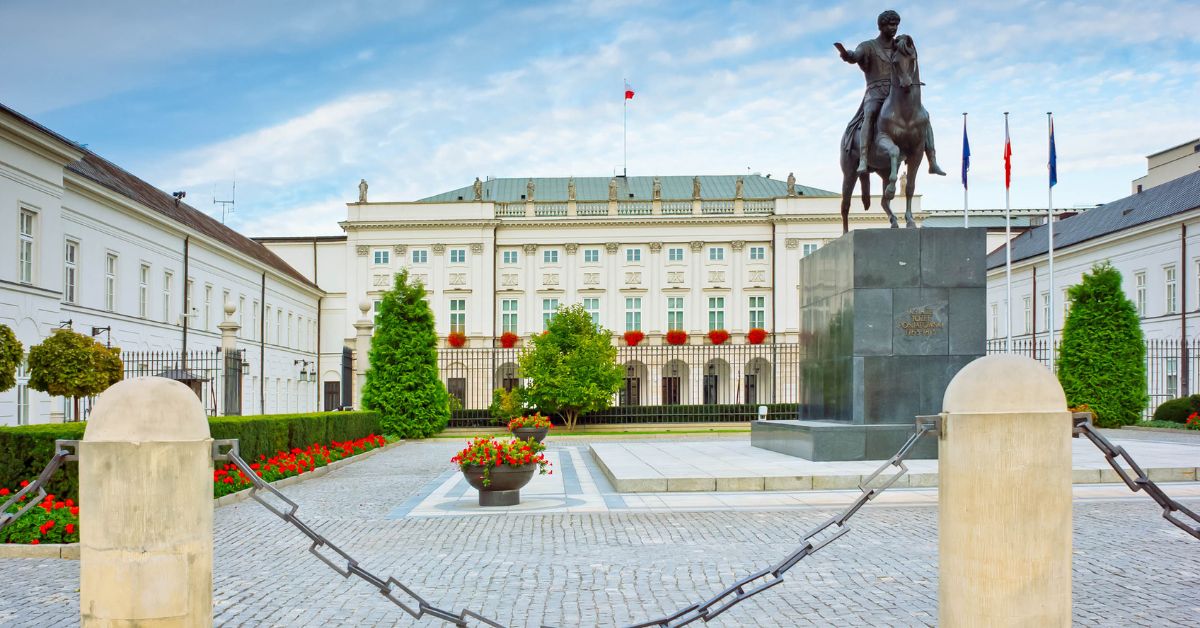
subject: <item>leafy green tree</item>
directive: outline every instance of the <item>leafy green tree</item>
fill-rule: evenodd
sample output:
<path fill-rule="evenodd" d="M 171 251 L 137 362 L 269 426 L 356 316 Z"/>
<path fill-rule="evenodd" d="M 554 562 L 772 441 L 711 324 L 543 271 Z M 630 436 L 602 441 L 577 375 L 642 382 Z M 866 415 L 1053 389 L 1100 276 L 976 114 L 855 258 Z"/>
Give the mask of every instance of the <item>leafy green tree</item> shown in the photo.
<path fill-rule="evenodd" d="M 507 425 L 512 419 L 524 415 L 525 411 L 523 396 L 523 388 L 518 385 L 507 391 L 502 387 L 494 389 L 492 400 L 489 410 L 494 422 Z"/>
<path fill-rule="evenodd" d="M 108 348 L 91 338 L 68 329 L 57 329 L 40 344 L 31 348 L 29 352 L 29 384 L 31 388 L 55 396 L 72 397 L 75 407 L 75 416 L 79 417 L 78 398 L 97 395 L 123 378 L 123 366 L 119 348 Z"/>
<path fill-rule="evenodd" d="M 23 356 L 23 347 L 11 329 L 4 325 L 0 325 L 0 392 L 8 391 L 16 384 L 15 374 Z"/>
<path fill-rule="evenodd" d="M 1069 406 L 1088 404 L 1096 416 L 1096 424 L 1102 427 L 1116 427 L 1132 424 L 1139 420 L 1148 400 L 1145 366 L 1145 344 L 1134 304 L 1123 293 L 1121 275 L 1108 261 L 1093 267 L 1091 272 L 1084 275 L 1081 282 L 1068 290 L 1071 305 L 1063 330 L 1063 337 L 1058 364 L 1058 378 L 1064 389 Z"/>
<path fill-rule="evenodd" d="M 426 300 L 424 287 L 418 282 L 410 283 L 407 270 L 396 274 L 394 287 L 383 295 L 369 355 L 369 363 L 362 398 L 364 408 L 380 412 L 382 429 L 388 434 L 404 438 L 426 438 L 447 427 L 450 415 L 449 395 L 439 377 L 437 362 L 437 339 L 433 315 Z"/>
<path fill-rule="evenodd" d="M 531 336 L 531 345 L 522 352 L 519 361 L 522 374 L 531 381 L 523 394 L 523 398 L 545 413 L 557 413 L 562 416 L 568 430 L 573 430 L 580 415 L 605 409 L 621 386 L 624 371 L 616 364 L 616 349 L 611 340 L 611 332 L 594 326 L 589 313 L 579 304 L 558 310 L 550 322 L 545 334 Z"/>

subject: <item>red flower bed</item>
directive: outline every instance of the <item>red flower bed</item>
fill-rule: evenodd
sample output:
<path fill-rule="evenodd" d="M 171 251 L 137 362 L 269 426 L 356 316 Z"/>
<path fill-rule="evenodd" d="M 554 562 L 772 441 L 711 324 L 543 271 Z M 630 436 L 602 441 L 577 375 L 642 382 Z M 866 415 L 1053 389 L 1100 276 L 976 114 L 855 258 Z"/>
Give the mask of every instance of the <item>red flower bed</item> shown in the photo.
<path fill-rule="evenodd" d="M 514 418 L 509 422 L 507 426 L 510 431 L 514 429 L 525 428 L 535 428 L 539 429 L 543 428 L 552 429 L 552 424 L 550 419 L 541 415 L 536 412 L 533 416 L 523 416 Z"/>
<path fill-rule="evenodd" d="M 504 441 L 495 438 L 479 437 L 473 440 L 461 451 L 450 460 L 464 470 L 469 466 L 484 466 L 483 483 L 485 487 L 490 485 L 490 469 L 501 465 L 520 466 L 528 464 L 538 464 L 540 474 L 553 474 L 552 470 L 547 470 L 550 465 L 543 453 L 546 445 L 532 441 L 522 441 L 515 439 Z"/>
<path fill-rule="evenodd" d="M 35 545 L 45 543 L 79 543 L 79 506 L 69 499 L 58 500 L 54 494 L 47 494 L 40 503 L 15 522 L 0 532 L 0 543 L 29 544 Z M 6 488 L 0 488 L 0 502 L 7 501 L 14 492 Z M 23 506 L 27 496 L 22 496 L 20 500 L 9 508 L 8 512 L 15 513 Z M 22 481 L 21 489 L 28 485 L 29 481 Z"/>
<path fill-rule="evenodd" d="M 729 339 L 730 335 L 725 329 L 716 329 L 708 332 L 707 336 L 713 345 L 721 345 Z"/>
<path fill-rule="evenodd" d="M 329 447 L 315 443 L 304 449 L 294 448 L 290 452 L 281 451 L 271 458 L 261 454 L 258 461 L 250 464 L 250 468 L 261 478 L 268 482 L 272 482 L 297 475 L 345 458 L 385 445 L 387 440 L 381 436 L 371 435 L 358 440 L 343 442 L 333 441 Z M 220 497 L 252 487 L 252 483 L 232 462 L 214 470 L 214 497 Z"/>
<path fill-rule="evenodd" d="M 686 344 L 688 337 L 687 332 L 682 330 L 669 330 L 666 334 L 666 339 L 669 344 L 674 345 L 681 345 Z"/>
<path fill-rule="evenodd" d="M 451 332 L 447 338 L 448 343 L 455 348 L 462 348 L 466 343 L 466 337 L 464 333 L 460 332 Z"/>
<path fill-rule="evenodd" d="M 510 331 L 505 331 L 500 337 L 500 343 L 503 348 L 513 348 L 520 339 L 519 335 Z"/>
<path fill-rule="evenodd" d="M 747 340 L 749 344 L 762 344 L 765 340 L 768 334 L 768 333 L 765 329 L 757 328 L 751 328 L 747 334 Z"/>
<path fill-rule="evenodd" d="M 636 346 L 645 339 L 644 332 L 637 330 L 631 330 L 624 333 L 624 339 L 628 346 Z"/>

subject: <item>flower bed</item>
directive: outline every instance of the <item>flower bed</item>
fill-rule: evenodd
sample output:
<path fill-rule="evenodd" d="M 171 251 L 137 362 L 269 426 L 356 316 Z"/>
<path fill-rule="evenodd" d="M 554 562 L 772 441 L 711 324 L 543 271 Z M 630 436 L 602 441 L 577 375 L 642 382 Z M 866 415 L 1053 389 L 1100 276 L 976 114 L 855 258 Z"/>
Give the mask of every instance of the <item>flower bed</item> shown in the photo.
<path fill-rule="evenodd" d="M 514 348 L 520 339 L 519 335 L 510 331 L 506 331 L 499 338 L 502 348 Z"/>
<path fill-rule="evenodd" d="M 707 335 L 710 341 L 714 345 L 721 345 L 729 339 L 730 335 L 725 329 L 715 329 L 709 331 Z"/>
<path fill-rule="evenodd" d="M 538 412 L 531 416 L 523 416 L 514 418 L 507 424 L 508 430 L 523 428 L 544 429 L 552 429 L 552 424 L 550 419 L 539 414 Z"/>
<path fill-rule="evenodd" d="M 448 343 L 451 347 L 458 348 L 465 346 L 467 339 L 465 334 L 461 332 L 451 332 L 447 338 Z"/>
<path fill-rule="evenodd" d="M 671 345 L 682 345 L 687 343 L 688 337 L 687 331 L 674 329 L 668 331 L 666 334 L 666 340 Z"/>
<path fill-rule="evenodd" d="M 0 533 L 0 543 L 29 544 L 54 543 L 79 543 L 79 506 L 70 499 L 59 500 L 52 494 L 48 494 L 42 502 Z M 269 458 L 263 454 L 250 466 L 262 479 L 271 482 L 298 475 L 343 459 L 372 450 L 387 444 L 383 436 L 371 435 L 357 440 L 330 443 L 329 447 L 316 443 L 304 449 L 295 448 L 290 451 L 281 451 Z M 214 499 L 252 487 L 252 483 L 232 462 L 214 470 Z M 6 488 L 0 488 L 0 502 L 6 501 L 13 492 Z M 25 500 L 23 496 L 20 501 L 9 508 L 9 512 L 16 513 Z M 21 488 L 27 486 L 30 482 L 22 481 Z"/>
<path fill-rule="evenodd" d="M 765 329 L 759 328 L 751 328 L 747 334 L 747 342 L 750 344 L 762 344 L 768 335 L 768 333 Z"/>
<path fill-rule="evenodd" d="M 476 466 L 483 467 L 483 486 L 490 486 L 490 472 L 493 468 L 505 465 L 514 467 L 529 464 L 537 464 L 539 474 L 553 474 L 548 468 L 550 464 L 542 453 L 546 447 L 540 443 L 513 439 L 505 441 L 496 438 L 480 437 L 470 441 L 469 445 L 452 458 L 451 462 L 457 464 L 461 470 Z"/>
<path fill-rule="evenodd" d="M 623 336 L 628 346 L 636 346 L 644 340 L 645 336 L 643 332 L 638 330 L 631 330 L 624 332 Z"/>

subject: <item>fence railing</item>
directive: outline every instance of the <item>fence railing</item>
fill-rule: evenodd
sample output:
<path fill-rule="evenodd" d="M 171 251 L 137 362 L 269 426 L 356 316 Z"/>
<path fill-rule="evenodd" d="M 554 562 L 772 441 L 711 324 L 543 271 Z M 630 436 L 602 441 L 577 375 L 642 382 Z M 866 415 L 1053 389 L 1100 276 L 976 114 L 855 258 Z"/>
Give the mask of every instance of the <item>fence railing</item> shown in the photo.
<path fill-rule="evenodd" d="M 243 356 L 243 350 L 227 352 L 216 349 L 188 351 L 185 357 L 180 351 L 123 352 L 121 356 L 124 363 L 124 377 L 156 376 L 176 380 L 188 386 L 196 393 L 209 417 L 221 414 L 240 414 L 242 391 L 241 377 Z"/>
<path fill-rule="evenodd" d="M 1166 401 L 1183 395 L 1200 393 L 1200 339 L 1151 339 L 1145 341 L 1145 355 L 1147 386 L 1149 401 L 1143 413 L 1144 418 L 1150 418 L 1157 406 Z M 1051 346 L 1050 338 L 1022 336 L 1012 338 L 1012 353 L 1031 357 L 1049 368 L 1051 351 L 1056 355 L 1061 347 L 1061 340 L 1056 339 Z M 987 354 L 1006 353 L 1006 338 L 987 340 Z"/>
<path fill-rule="evenodd" d="M 804 353 L 803 345 L 795 343 L 772 344 L 680 345 L 619 346 L 617 361 L 624 371 L 623 382 L 609 410 L 581 419 L 580 423 L 646 423 L 747 421 L 755 417 L 758 405 L 769 405 L 776 418 L 793 418 L 799 394 L 800 363 Z M 522 349 L 484 348 L 448 349 L 439 350 L 439 372 L 451 395 L 457 399 L 462 408 L 453 412 L 452 425 L 474 425 L 486 423 L 488 409 L 495 388 L 509 389 L 523 383 L 518 361 Z"/>

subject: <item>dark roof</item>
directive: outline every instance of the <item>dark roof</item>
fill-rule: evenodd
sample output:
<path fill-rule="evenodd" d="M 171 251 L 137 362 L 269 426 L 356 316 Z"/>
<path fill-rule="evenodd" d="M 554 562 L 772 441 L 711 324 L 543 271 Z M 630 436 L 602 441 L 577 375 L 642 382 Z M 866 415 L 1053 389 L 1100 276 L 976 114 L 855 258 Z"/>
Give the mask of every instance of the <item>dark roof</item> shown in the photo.
<path fill-rule="evenodd" d="M 1124 198 L 1088 210 L 1075 216 L 1055 222 L 1055 250 L 1060 250 L 1082 242 L 1158 220 L 1200 207 L 1200 172 L 1186 175 Z M 1014 237 L 1011 242 L 1013 262 L 1047 253 L 1047 226 L 1043 225 Z M 987 268 L 997 268 L 1005 263 L 1004 247 L 1000 247 L 987 258 Z"/>
<path fill-rule="evenodd" d="M 56 140 L 73 146 L 85 154 L 81 160 L 67 165 L 67 169 L 141 204 L 190 229 L 212 238 L 228 246 L 234 251 L 271 267 L 305 285 L 317 288 L 316 284 L 297 271 L 264 246 L 240 234 L 200 211 L 182 202 L 177 204 L 175 198 L 83 147 L 4 105 L 0 104 L 0 109 L 30 127 Z"/>
<path fill-rule="evenodd" d="M 528 178 L 496 178 L 483 182 L 483 201 L 508 202 L 521 202 L 527 191 Z M 769 178 L 756 174 L 742 175 L 744 186 L 743 197 L 747 199 L 765 199 L 787 197 L 787 185 L 785 180 Z M 631 176 L 627 177 L 615 177 L 618 187 L 617 200 L 652 200 L 654 176 Z M 532 177 L 535 186 L 534 200 L 544 202 L 564 202 L 568 200 L 568 177 Z M 735 197 L 737 175 L 717 175 L 713 176 L 699 176 L 702 199 L 731 199 Z M 609 184 L 614 177 L 574 177 L 576 188 L 576 199 L 580 201 L 609 201 Z M 662 200 L 689 200 L 693 198 L 693 176 L 659 176 Z M 474 198 L 473 185 L 467 186 L 421 199 L 417 202 L 454 202 L 460 200 L 470 201 Z M 837 197 L 836 193 L 796 183 L 797 196 L 814 197 Z"/>

